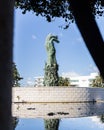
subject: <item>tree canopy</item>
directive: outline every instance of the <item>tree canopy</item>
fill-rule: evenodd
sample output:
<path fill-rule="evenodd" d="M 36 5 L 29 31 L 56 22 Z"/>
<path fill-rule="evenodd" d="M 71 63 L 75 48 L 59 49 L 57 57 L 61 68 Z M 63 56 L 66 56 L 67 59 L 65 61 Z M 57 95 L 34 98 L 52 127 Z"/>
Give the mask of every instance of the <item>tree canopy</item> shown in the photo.
<path fill-rule="evenodd" d="M 23 14 L 24 14 L 28 11 L 32 11 L 36 16 L 41 15 L 41 16 L 46 18 L 47 21 L 50 22 L 56 18 L 56 17 L 61 18 L 63 18 L 65 20 L 66 24 L 66 29 L 69 25 L 69 24 L 74 22 L 74 18 L 72 9 L 70 5 L 70 0 L 15 0 L 15 6 L 16 8 L 20 8 L 21 9 Z M 93 15 L 96 16 L 94 15 L 98 16 L 102 16 L 104 13 L 104 0 L 89 0 L 89 3 L 91 7 Z"/>
<path fill-rule="evenodd" d="M 12 82 L 13 86 L 14 87 L 19 87 L 20 85 L 19 81 L 22 79 L 23 79 L 20 75 L 16 66 L 14 62 L 12 65 L 12 67 L 13 71 L 12 69 L 13 75 L 13 84 Z"/>
<path fill-rule="evenodd" d="M 59 77 L 58 86 L 69 86 L 70 84 L 70 80 L 67 78 Z"/>
<path fill-rule="evenodd" d="M 99 75 L 94 78 L 96 79 L 93 79 L 90 85 L 93 87 L 104 87 L 104 82 L 103 78 Z"/>

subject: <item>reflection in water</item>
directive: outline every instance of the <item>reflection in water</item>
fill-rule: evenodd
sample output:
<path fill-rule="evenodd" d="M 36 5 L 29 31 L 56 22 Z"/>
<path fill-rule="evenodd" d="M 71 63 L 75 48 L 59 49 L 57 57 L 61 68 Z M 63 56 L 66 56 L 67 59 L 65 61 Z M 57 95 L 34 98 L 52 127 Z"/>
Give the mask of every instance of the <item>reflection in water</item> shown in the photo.
<path fill-rule="evenodd" d="M 96 116 L 92 117 L 88 117 L 74 118 L 64 118 L 60 119 L 59 125 L 57 130 L 104 130 L 104 124 L 101 123 L 99 118 Z M 19 122 L 16 128 L 14 129 L 17 130 L 46 130 L 45 127 L 44 119 L 40 118 L 21 118 L 20 117 Z M 51 129 L 48 130 L 54 130 L 50 128 L 52 128 L 53 127 L 48 127 Z"/>
<path fill-rule="evenodd" d="M 60 120 L 58 119 L 45 119 L 44 122 L 45 126 L 45 130 L 58 130 L 59 126 L 59 124 Z"/>
<path fill-rule="evenodd" d="M 12 117 L 13 129 L 14 130 L 15 130 L 16 127 L 19 121 L 20 120 L 16 117 Z"/>
<path fill-rule="evenodd" d="M 82 120 L 82 117 L 97 116 L 100 122 L 103 123 L 104 123 L 104 103 L 102 102 L 97 103 L 97 102 L 95 103 L 13 103 L 13 122 L 14 130 L 29 130 L 27 129 L 18 129 L 18 123 L 21 118 L 28 119 L 28 118 L 32 119 L 43 119 L 44 125 L 41 129 L 37 127 L 37 128 L 34 129 L 40 130 L 66 130 L 65 126 L 61 129 L 61 127 L 60 127 L 63 122 L 62 120 L 68 118 L 66 119 L 70 118 L 69 122 L 67 124 L 68 126 L 71 122 L 71 119 L 75 118 L 73 119 L 76 121 L 78 121 L 77 119 L 81 117 Z M 80 129 L 75 129 L 78 130 L 83 130 L 82 128 Z M 88 128 L 90 129 L 92 130 L 92 128 Z M 96 129 L 94 130 L 98 130 L 100 129 Z M 29 125 L 27 122 L 26 125 L 28 124 Z M 86 125 L 86 124 L 87 123 L 83 124 Z M 84 117 L 83 119 L 85 119 Z M 77 122 L 73 122 L 75 123 Z M 34 123 L 33 125 L 35 125 Z M 39 123 L 38 125 L 40 125 Z M 71 125 L 70 127 L 72 127 Z M 17 117 L 19 118 L 16 118 Z M 82 124 L 82 121 L 81 122 Z M 29 126 L 28 127 L 29 129 Z"/>
<path fill-rule="evenodd" d="M 100 116 L 99 116 L 101 123 L 104 123 L 104 114 Z"/>
<path fill-rule="evenodd" d="M 98 102 L 100 103 L 22 103 L 24 104 L 20 103 L 14 103 L 12 109 L 13 107 L 13 117 L 26 118 L 36 118 L 51 119 L 55 119 L 68 118 L 83 117 L 90 116 L 94 116 L 103 115 L 104 113 L 104 103 Z"/>

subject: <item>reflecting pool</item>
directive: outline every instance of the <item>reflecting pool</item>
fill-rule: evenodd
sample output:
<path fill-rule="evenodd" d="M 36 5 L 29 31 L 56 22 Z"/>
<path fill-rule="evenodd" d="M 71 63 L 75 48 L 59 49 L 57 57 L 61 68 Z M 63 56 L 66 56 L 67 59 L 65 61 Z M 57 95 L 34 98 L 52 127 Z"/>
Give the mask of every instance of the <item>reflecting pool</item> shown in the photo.
<path fill-rule="evenodd" d="M 12 107 L 13 111 L 13 120 L 14 130 L 100 130 L 104 129 L 104 102 L 98 102 L 100 103 L 94 102 L 89 102 L 91 103 L 85 102 L 87 103 L 13 103 Z"/>
<path fill-rule="evenodd" d="M 61 119 L 59 124 L 58 129 L 54 129 L 50 128 L 52 129 L 48 128 L 50 129 L 45 129 L 44 119 L 34 118 L 33 120 L 32 118 L 28 119 L 24 118 L 20 118 L 17 126 L 15 129 L 16 130 L 103 130 L 104 128 L 104 124 L 101 122 L 99 117 L 95 116 L 91 117 L 87 117 L 75 118 L 65 118 Z"/>

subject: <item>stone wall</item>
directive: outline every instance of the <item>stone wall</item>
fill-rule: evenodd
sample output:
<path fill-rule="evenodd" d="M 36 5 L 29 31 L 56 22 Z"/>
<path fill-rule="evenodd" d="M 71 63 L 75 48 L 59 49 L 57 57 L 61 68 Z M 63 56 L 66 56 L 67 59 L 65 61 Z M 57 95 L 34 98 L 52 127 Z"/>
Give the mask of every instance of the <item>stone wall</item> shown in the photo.
<path fill-rule="evenodd" d="M 13 88 L 12 95 L 12 102 L 35 102 L 33 103 L 38 102 L 36 103 L 43 102 L 61 102 L 59 103 L 64 102 L 66 103 L 71 102 L 80 102 L 95 101 L 104 100 L 104 88 L 84 88 L 86 87 L 78 88 L 75 87 L 74 89 L 73 87 L 70 88 L 66 87 L 68 88 L 62 87 L 33 87 L 35 88 L 31 87 L 32 88 L 28 87 L 15 87 L 17 88 Z"/>

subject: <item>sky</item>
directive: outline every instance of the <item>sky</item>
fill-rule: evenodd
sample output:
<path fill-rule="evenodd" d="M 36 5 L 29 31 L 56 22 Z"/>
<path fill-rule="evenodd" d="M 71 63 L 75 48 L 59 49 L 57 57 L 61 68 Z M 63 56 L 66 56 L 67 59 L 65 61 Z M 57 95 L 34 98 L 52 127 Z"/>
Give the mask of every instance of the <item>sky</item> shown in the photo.
<path fill-rule="evenodd" d="M 64 118 L 60 120 L 59 129 L 60 130 L 103 130 L 104 128 L 104 123 L 101 123 L 100 119 L 96 116 L 92 116 L 94 117 L 90 117 L 74 118 Z M 33 118 L 35 119 L 31 118 L 29 119 L 25 118 L 21 118 L 21 120 L 20 118 L 17 126 L 15 130 L 30 130 L 28 129 L 35 130 L 45 130 L 44 127 L 45 127 L 44 120 L 41 118 Z M 83 119 L 83 124 L 82 122 Z"/>
<path fill-rule="evenodd" d="M 98 71 L 96 66 L 93 60 L 88 51 L 79 31 L 75 23 L 72 23 L 67 30 L 65 30 L 59 27 L 60 26 L 65 24 L 63 20 L 63 19 L 58 18 L 53 21 L 54 22 L 48 23 L 45 18 L 39 16 L 39 17 L 35 16 L 32 12 L 29 12 L 24 15 L 22 14 L 21 10 L 17 9 L 15 10 L 14 23 L 14 49 L 13 53 L 14 55 L 13 60 L 17 66 L 18 72 L 19 70 L 20 76 L 24 78 L 21 82 L 21 86 L 29 86 L 27 85 L 33 86 L 34 84 L 34 77 L 40 76 L 44 76 L 44 69 L 45 63 L 47 60 L 47 56 L 45 46 L 45 42 L 46 36 L 50 33 L 54 34 L 58 36 L 60 42 L 59 44 L 55 43 L 56 52 L 56 56 L 57 62 L 59 66 L 58 74 L 62 76 L 62 73 L 67 73 L 71 75 L 89 75 L 90 73 Z M 104 40 L 104 17 L 100 17 L 102 18 L 97 19 L 97 23 L 102 35 L 102 36 Z"/>

